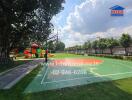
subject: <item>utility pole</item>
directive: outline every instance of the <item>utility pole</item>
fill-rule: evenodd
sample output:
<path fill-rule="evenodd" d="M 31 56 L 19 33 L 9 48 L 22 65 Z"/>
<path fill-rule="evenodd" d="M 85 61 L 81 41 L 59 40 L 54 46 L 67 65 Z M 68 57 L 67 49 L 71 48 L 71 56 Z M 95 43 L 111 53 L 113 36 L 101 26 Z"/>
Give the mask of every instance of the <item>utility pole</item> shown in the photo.
<path fill-rule="evenodd" d="M 47 64 L 48 60 L 48 54 L 47 43 L 47 38 L 46 41 L 46 45 L 45 56 L 45 61 Z"/>
<path fill-rule="evenodd" d="M 57 37 L 56 35 L 57 39 L 56 37 L 56 43 L 55 50 L 57 50 L 58 40 L 59 42 L 58 32 L 58 28 L 57 30 L 57 35 L 56 33 Z"/>
<path fill-rule="evenodd" d="M 57 28 L 56 39 L 56 46 L 57 46 L 59 38 L 58 36 L 58 32 L 59 32 Z"/>
<path fill-rule="evenodd" d="M 48 60 L 48 45 L 47 47 L 48 43 L 48 39 L 49 40 L 56 38 L 57 39 L 53 40 L 54 41 L 57 40 L 58 43 L 58 32 L 57 33 L 57 34 L 51 37 L 46 39 L 46 43 L 45 54 L 45 61 L 47 64 Z"/>

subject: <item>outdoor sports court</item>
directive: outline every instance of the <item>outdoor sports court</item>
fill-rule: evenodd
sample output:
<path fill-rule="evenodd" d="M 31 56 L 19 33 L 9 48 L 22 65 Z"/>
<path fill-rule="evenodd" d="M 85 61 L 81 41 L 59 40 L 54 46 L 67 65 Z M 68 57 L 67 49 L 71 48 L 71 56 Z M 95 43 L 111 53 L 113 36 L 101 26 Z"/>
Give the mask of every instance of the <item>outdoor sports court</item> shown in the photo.
<path fill-rule="evenodd" d="M 43 68 L 28 86 L 25 91 L 25 93 L 34 92 L 38 92 L 42 91 L 58 89 L 68 87 L 76 86 L 80 85 L 89 84 L 97 82 L 109 81 L 114 80 L 125 78 L 132 77 L 132 63 L 131 61 L 127 61 L 114 59 L 98 57 L 80 56 L 73 55 L 75 56 L 73 57 L 66 57 L 66 55 L 65 53 L 65 57 L 57 58 L 58 57 L 48 60 L 50 61 L 46 64 L 43 64 Z"/>

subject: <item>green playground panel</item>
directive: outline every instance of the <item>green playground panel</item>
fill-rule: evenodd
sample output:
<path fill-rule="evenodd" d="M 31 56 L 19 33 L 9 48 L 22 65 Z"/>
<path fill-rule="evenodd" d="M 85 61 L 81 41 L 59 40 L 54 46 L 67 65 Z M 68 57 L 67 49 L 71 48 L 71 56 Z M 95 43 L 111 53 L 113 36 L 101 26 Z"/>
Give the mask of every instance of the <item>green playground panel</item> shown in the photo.
<path fill-rule="evenodd" d="M 103 63 L 96 66 L 88 66 L 86 65 L 82 67 L 83 66 L 78 67 L 80 66 L 75 67 L 77 66 L 70 67 L 66 66 L 62 67 L 63 66 L 53 67 L 49 67 L 46 65 L 44 65 L 44 66 L 37 76 L 34 79 L 28 86 L 25 90 L 24 92 L 26 93 L 35 92 L 50 90 L 63 88 L 68 87 L 76 86 L 80 85 L 89 84 L 97 82 L 109 81 L 114 80 L 125 78 L 132 77 L 132 62 L 128 61 L 118 60 L 106 58 L 94 57 L 92 57 L 93 58 L 99 59 L 103 60 Z M 80 70 L 84 71 L 84 70 L 88 73 L 82 74 L 66 74 L 54 75 L 51 73 L 55 70 L 60 70 L 58 71 L 64 70 L 68 71 L 69 70 L 74 71 L 72 70 L 76 71 Z M 88 58 L 92 58 L 90 57 L 88 57 Z"/>

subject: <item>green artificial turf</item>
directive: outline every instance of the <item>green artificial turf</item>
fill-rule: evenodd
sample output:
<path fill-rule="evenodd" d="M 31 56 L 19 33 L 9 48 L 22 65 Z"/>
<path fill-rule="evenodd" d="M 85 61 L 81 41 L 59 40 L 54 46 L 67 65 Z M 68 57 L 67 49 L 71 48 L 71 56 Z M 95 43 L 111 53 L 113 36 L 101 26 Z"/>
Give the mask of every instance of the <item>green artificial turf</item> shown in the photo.
<path fill-rule="evenodd" d="M 35 93 L 31 93 L 25 94 L 24 91 L 29 84 L 31 82 L 41 69 L 42 67 L 40 66 L 35 69 L 29 74 L 25 77 L 12 88 L 8 90 L 0 90 L 0 100 L 132 100 L 132 78 L 128 78 L 114 81 L 108 82 L 103 82 L 86 85 L 81 86 L 77 86 L 73 87 L 65 88 L 57 90 L 44 91 Z M 70 55 L 64 54 L 56 54 L 55 58 L 62 58 L 73 57 L 71 56 L 78 57 L 75 55 L 68 54 Z"/>

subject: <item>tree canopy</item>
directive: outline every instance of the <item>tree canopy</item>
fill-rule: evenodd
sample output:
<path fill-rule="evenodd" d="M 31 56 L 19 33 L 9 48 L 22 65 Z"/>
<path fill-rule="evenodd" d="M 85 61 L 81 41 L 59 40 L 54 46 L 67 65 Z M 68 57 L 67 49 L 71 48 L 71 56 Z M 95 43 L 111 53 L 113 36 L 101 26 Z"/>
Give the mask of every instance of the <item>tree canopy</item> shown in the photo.
<path fill-rule="evenodd" d="M 59 41 L 55 44 L 56 48 L 55 46 L 55 51 L 64 51 L 65 47 L 65 44 L 63 42 Z"/>
<path fill-rule="evenodd" d="M 103 53 L 104 49 L 109 49 L 111 54 L 113 54 L 113 48 L 117 46 L 121 46 L 125 48 L 126 55 L 128 55 L 127 48 L 131 46 L 132 44 L 132 39 L 130 35 L 128 34 L 122 34 L 122 36 L 121 37 L 117 39 L 111 38 L 101 38 L 97 40 L 91 41 L 93 40 L 89 41 L 89 40 L 85 42 L 83 42 L 85 43 L 81 45 L 83 46 L 80 45 L 79 47 L 83 47 L 83 49 L 88 50 L 94 49 L 95 51 L 95 55 L 97 52 L 97 50 L 99 54 L 101 49 L 101 53 Z M 69 47 L 65 49 L 68 50 L 72 50 L 70 49 L 77 50 L 77 47 L 79 46 L 72 46 L 74 47 Z"/>
<path fill-rule="evenodd" d="M 120 37 L 120 41 L 121 47 L 122 45 L 125 49 L 126 56 L 127 54 L 128 56 L 127 49 L 126 48 L 130 46 L 132 42 L 131 37 L 129 34 L 122 34 L 121 39 Z"/>
<path fill-rule="evenodd" d="M 21 45 L 25 42 L 27 43 L 34 42 L 43 42 L 51 33 L 53 29 L 53 26 L 51 22 L 50 21 L 54 15 L 55 15 L 65 8 L 62 7 L 62 3 L 64 3 L 64 0 L 0 0 L 0 58 L 4 58 L 9 57 L 9 53 L 12 48 L 17 47 Z"/>
<path fill-rule="evenodd" d="M 120 42 L 121 46 L 125 47 L 126 48 L 130 46 L 131 42 L 131 38 L 129 34 L 122 34 L 121 39 L 120 37 Z"/>

